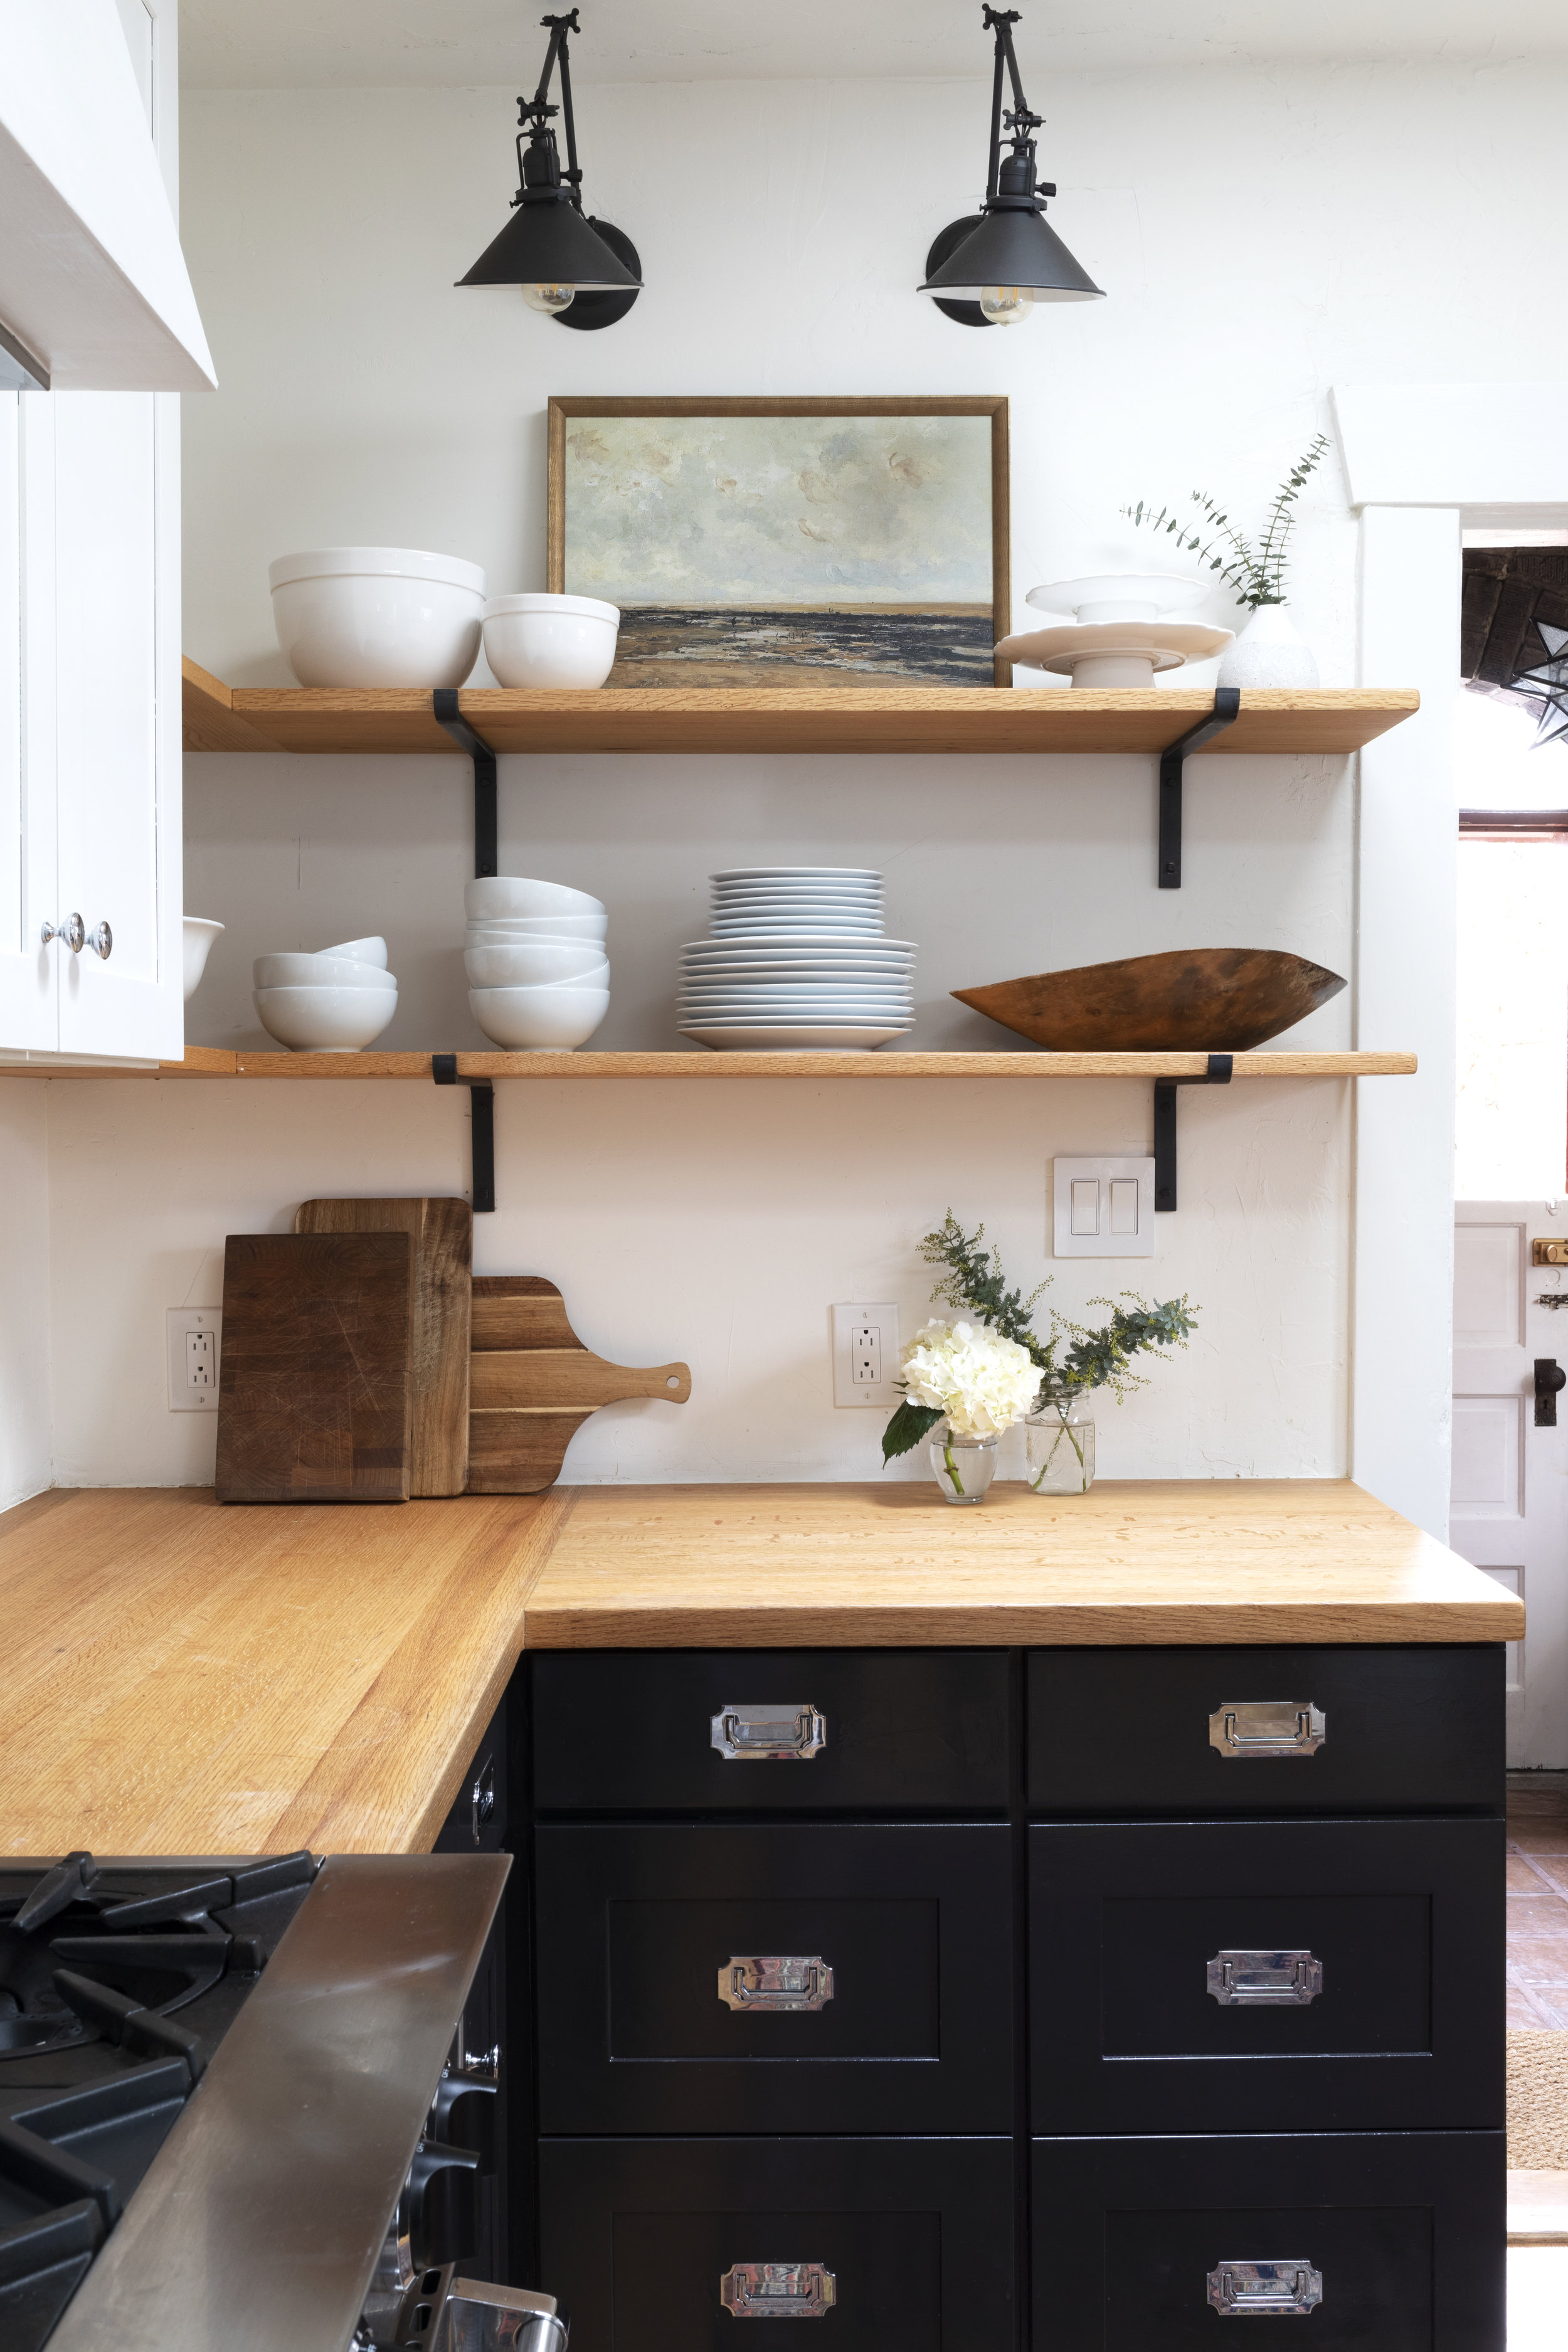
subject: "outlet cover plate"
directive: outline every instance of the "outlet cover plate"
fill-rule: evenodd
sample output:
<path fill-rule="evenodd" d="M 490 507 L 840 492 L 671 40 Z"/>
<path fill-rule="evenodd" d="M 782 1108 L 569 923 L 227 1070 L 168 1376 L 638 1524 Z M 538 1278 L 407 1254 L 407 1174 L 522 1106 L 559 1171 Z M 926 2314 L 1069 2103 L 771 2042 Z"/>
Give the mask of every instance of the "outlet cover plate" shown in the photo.
<path fill-rule="evenodd" d="M 893 1385 L 900 1366 L 899 1307 L 894 1303 L 837 1302 L 831 1308 L 835 1407 L 875 1410 L 889 1417 L 902 1399 Z"/>
<path fill-rule="evenodd" d="M 168 1399 L 171 1412 L 216 1410 L 221 1365 L 222 1310 L 211 1307 L 182 1307 L 166 1310 Z"/>
<path fill-rule="evenodd" d="M 1152 1157 L 1057 1157 L 1053 1161 L 1054 1253 L 1057 1257 L 1152 1257 L 1155 1250 L 1154 1163 Z"/>

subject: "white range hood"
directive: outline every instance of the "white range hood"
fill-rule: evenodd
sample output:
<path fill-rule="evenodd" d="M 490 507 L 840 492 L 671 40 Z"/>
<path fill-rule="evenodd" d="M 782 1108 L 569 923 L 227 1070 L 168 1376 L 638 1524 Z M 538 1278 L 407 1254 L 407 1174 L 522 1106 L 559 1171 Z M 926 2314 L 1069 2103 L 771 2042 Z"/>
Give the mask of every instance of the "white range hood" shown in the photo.
<path fill-rule="evenodd" d="M 31 356 L 52 389 L 195 392 L 216 384 L 212 362 L 114 0 L 0 0 L 0 383 L 16 387 L 39 376 Z"/>

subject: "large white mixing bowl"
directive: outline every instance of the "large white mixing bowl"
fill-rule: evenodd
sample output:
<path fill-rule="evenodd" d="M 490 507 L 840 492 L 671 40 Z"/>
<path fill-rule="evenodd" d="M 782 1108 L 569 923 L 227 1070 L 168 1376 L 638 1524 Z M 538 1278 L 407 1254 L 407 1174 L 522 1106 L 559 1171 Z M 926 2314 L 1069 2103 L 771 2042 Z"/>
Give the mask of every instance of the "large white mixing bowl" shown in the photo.
<path fill-rule="evenodd" d="M 363 547 L 308 551 L 280 557 L 268 567 L 274 618 L 280 648 L 302 687 L 419 689 L 461 686 L 471 672 L 479 651 L 485 585 L 483 568 L 458 559 L 422 551 Z"/>

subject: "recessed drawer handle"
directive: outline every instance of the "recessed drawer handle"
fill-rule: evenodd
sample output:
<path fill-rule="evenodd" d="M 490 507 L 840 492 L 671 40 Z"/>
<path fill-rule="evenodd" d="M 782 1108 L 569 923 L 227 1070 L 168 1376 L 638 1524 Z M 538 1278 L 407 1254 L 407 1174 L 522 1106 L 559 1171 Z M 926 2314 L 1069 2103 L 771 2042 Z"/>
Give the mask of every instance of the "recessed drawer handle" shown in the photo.
<path fill-rule="evenodd" d="M 720 2279 L 720 2304 L 737 2318 L 821 2318 L 836 2301 L 835 2275 L 819 2263 L 736 2263 Z"/>
<path fill-rule="evenodd" d="M 1223 2315 L 1308 2315 L 1322 2300 L 1322 2275 L 1304 2260 L 1268 2262 L 1224 2261 L 1207 2278 L 1207 2302 Z"/>
<path fill-rule="evenodd" d="M 1222 2006 L 1307 2005 L 1316 1999 L 1322 1990 L 1323 1964 L 1309 1951 L 1261 1950 L 1223 1950 L 1206 1963 L 1207 1993 Z"/>
<path fill-rule="evenodd" d="M 1326 1741 L 1326 1716 L 1311 1702 L 1280 1701 L 1223 1703 L 1209 1717 L 1209 1744 L 1226 1757 L 1261 1758 L 1314 1754 Z"/>
<path fill-rule="evenodd" d="M 827 1720 L 811 1703 L 728 1703 L 711 1719 L 711 1746 L 727 1760 L 809 1760 L 827 1745 Z"/>
<path fill-rule="evenodd" d="M 718 1972 L 718 1997 L 731 2011 L 758 2011 L 778 2012 L 819 2011 L 834 1995 L 834 1970 L 818 1957 L 753 1957 L 733 1956 Z"/>

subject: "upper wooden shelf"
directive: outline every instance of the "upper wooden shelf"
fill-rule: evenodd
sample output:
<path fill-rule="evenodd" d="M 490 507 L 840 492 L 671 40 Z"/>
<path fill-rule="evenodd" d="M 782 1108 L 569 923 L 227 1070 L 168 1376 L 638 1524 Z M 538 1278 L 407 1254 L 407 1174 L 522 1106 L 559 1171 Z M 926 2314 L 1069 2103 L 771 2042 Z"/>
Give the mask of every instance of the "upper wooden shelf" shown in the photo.
<path fill-rule="evenodd" d="M 560 1053 L 458 1052 L 458 1078 L 665 1078 L 710 1080 L 750 1078 L 1000 1078 L 1038 1081 L 1080 1078 L 1165 1078 L 1203 1076 L 1208 1059 L 1203 1053 L 1050 1054 L 1042 1052 L 820 1053 L 597 1052 L 591 1049 Z M 0 1075 L 69 1077 L 405 1079 L 432 1081 L 430 1052 L 290 1053 L 190 1047 L 182 1060 L 143 1066 L 70 1064 L 44 1060 L 0 1062 Z M 1234 1055 L 1233 1078 L 1314 1078 L 1413 1075 L 1417 1058 L 1409 1052 L 1270 1053 L 1258 1051 Z"/>
<path fill-rule="evenodd" d="M 462 691 L 461 714 L 497 752 L 1158 753 L 1188 732 L 1213 709 L 1212 689 L 1139 691 L 828 688 L 763 690 L 718 689 L 542 692 L 492 688 Z M 231 688 L 186 658 L 184 667 L 184 748 L 196 751 L 439 753 L 458 748 L 434 718 L 431 694 L 422 690 Z M 1420 705 L 1415 688 L 1314 690 L 1247 689 L 1237 719 L 1207 748 L 1216 753 L 1352 752 L 1414 714 Z"/>

